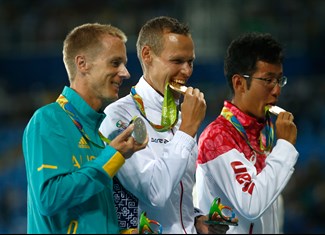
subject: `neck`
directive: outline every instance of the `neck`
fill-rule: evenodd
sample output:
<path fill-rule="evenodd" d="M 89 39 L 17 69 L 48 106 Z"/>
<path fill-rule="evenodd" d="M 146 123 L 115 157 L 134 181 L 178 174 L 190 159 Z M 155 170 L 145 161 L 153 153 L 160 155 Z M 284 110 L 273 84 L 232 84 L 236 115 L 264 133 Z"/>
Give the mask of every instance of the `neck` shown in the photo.
<path fill-rule="evenodd" d="M 143 76 L 145 80 L 157 93 L 163 97 L 164 97 L 164 94 L 159 91 L 155 86 L 151 79 L 148 78 L 150 77 L 143 75 L 145 76 Z"/>
<path fill-rule="evenodd" d="M 70 88 L 76 91 L 85 101 L 91 108 L 98 112 L 99 111 L 101 110 L 103 106 L 103 102 L 97 98 L 93 96 L 91 92 L 90 93 L 88 89 L 81 89 L 78 87 L 71 85 Z"/>

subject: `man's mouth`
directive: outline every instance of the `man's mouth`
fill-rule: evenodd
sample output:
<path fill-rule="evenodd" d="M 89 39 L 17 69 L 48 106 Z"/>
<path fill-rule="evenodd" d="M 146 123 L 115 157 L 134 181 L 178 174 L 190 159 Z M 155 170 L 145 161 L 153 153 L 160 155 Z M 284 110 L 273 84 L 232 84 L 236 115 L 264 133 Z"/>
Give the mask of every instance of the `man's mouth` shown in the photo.
<path fill-rule="evenodd" d="M 113 85 L 118 88 L 122 85 L 121 84 L 120 82 L 112 82 Z"/>

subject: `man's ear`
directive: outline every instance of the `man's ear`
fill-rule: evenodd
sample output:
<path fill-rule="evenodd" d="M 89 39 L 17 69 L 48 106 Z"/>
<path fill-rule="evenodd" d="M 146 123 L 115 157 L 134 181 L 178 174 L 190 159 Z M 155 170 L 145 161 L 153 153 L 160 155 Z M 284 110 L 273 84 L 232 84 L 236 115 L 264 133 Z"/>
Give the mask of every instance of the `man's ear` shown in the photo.
<path fill-rule="evenodd" d="M 77 67 L 77 69 L 83 73 L 85 73 L 87 71 L 88 67 L 88 66 L 85 56 L 81 55 L 77 55 L 75 58 L 75 63 Z"/>
<path fill-rule="evenodd" d="M 144 46 L 142 49 L 141 54 L 143 63 L 150 64 L 152 60 L 152 53 L 153 53 L 150 47 L 148 46 Z"/>
<path fill-rule="evenodd" d="M 247 88 L 246 83 L 246 79 L 242 76 L 238 74 L 234 74 L 232 78 L 233 90 L 234 88 L 235 93 L 241 92 L 239 93 L 245 92 L 246 88 Z"/>

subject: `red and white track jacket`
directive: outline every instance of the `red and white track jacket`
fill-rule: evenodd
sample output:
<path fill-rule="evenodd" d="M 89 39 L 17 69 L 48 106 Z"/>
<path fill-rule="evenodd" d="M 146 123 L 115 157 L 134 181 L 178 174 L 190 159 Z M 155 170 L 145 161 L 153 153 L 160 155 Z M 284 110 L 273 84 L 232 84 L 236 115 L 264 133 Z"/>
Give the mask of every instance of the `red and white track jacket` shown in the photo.
<path fill-rule="evenodd" d="M 256 233 L 260 234 L 265 233 L 273 234 L 282 232 L 282 215 L 281 192 L 285 187 L 294 171 L 294 166 L 297 160 L 299 154 L 292 144 L 282 139 L 277 140 L 275 145 L 270 153 L 262 154 L 254 153 L 244 139 L 233 125 L 222 116 L 220 115 L 217 119 L 210 123 L 202 133 L 199 140 L 199 154 L 197 163 L 196 180 L 196 186 L 198 199 L 198 204 L 201 210 L 208 214 L 212 202 L 215 197 L 220 197 L 222 204 L 232 208 L 239 220 L 238 226 L 231 226 L 227 233 L 239 233 L 243 234 Z M 260 123 L 255 119 L 243 113 L 235 106 L 226 100 L 224 104 L 237 118 L 244 127 L 250 142 L 254 149 L 260 150 L 259 141 L 260 133 L 264 126 L 264 123 Z"/>

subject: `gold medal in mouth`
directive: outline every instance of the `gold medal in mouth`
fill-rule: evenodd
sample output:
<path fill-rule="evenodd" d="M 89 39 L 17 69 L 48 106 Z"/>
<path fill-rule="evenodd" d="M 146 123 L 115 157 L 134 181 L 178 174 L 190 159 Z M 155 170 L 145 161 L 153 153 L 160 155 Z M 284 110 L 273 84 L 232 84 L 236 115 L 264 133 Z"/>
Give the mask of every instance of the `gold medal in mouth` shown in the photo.
<path fill-rule="evenodd" d="M 184 85 L 182 85 L 178 83 L 171 81 L 169 84 L 170 88 L 182 94 L 186 94 L 185 93 L 187 89 L 188 88 Z"/>

